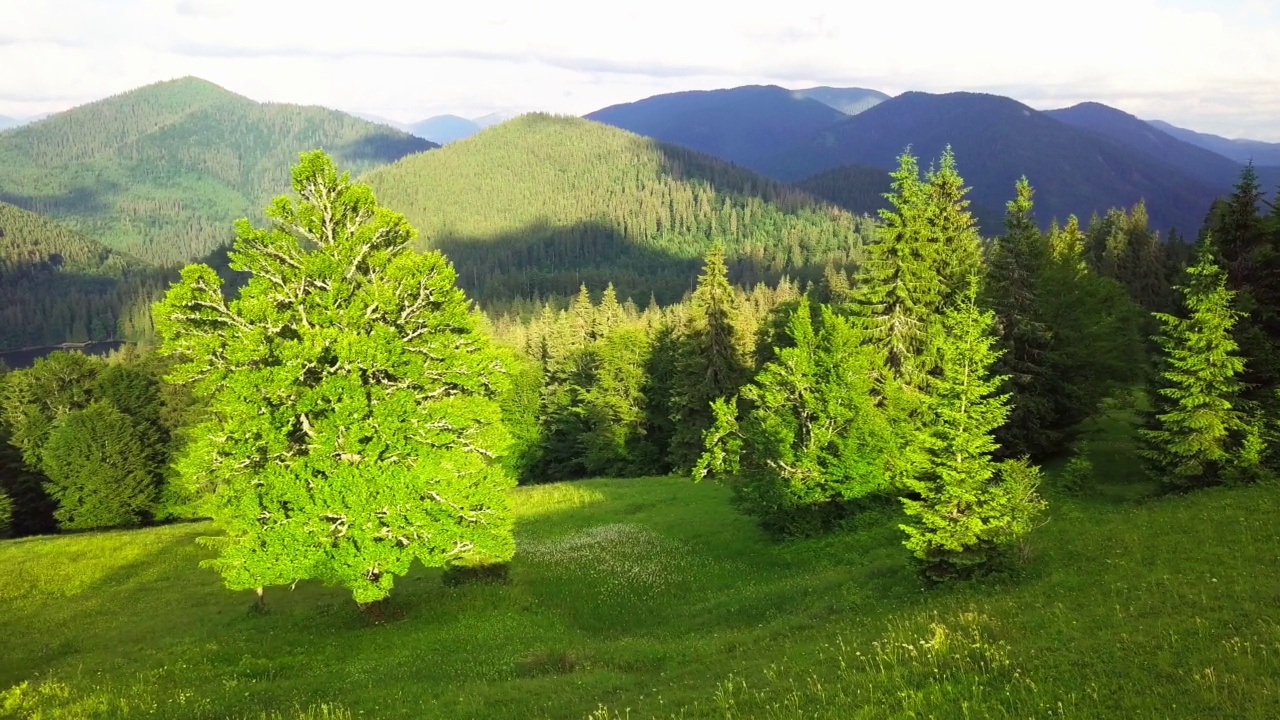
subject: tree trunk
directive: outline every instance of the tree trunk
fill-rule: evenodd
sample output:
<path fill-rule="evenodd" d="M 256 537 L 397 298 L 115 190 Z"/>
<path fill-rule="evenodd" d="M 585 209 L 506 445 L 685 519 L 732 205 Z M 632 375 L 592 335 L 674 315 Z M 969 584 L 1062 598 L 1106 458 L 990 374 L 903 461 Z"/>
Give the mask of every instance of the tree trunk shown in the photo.
<path fill-rule="evenodd" d="M 252 607 L 255 612 L 262 613 L 266 611 L 265 596 L 265 587 L 260 586 L 255 589 L 255 601 Z"/>

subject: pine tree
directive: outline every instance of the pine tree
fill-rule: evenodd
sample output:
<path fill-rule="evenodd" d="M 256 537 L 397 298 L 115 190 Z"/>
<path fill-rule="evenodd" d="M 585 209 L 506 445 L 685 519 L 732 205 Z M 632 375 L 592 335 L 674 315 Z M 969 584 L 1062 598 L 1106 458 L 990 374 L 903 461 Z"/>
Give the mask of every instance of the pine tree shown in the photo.
<path fill-rule="evenodd" d="M 958 171 L 956 159 L 951 147 L 946 146 L 936 169 L 931 169 L 926 178 L 929 199 L 926 217 L 937 252 L 939 274 L 945 287 L 944 304 L 951 302 L 963 292 L 971 275 L 979 271 L 982 264 L 981 240 L 975 220 L 969 210 L 970 202 L 965 198 L 969 191 Z"/>
<path fill-rule="evenodd" d="M 1004 379 L 990 372 L 998 356 L 992 331 L 994 316 L 977 308 L 977 278 L 958 303 L 946 311 L 936 336 L 938 366 L 929 388 L 929 422 L 923 429 L 919 441 L 925 460 L 905 485 L 915 496 L 902 498 L 910 522 L 901 526 L 908 536 L 905 543 L 919 561 L 926 576 L 936 580 L 971 576 L 996 558 L 999 550 L 1023 537 L 1044 505 L 1035 492 L 1039 469 L 1020 460 L 997 462 L 993 456 L 999 447 L 993 435 L 1009 416 L 1008 395 L 995 393 Z"/>
<path fill-rule="evenodd" d="M 0 487 L 0 539 L 10 537 L 12 533 L 14 504 L 10 497 L 4 489 Z"/>
<path fill-rule="evenodd" d="M 918 380 L 928 369 L 919 367 L 928 331 L 928 322 L 945 298 L 944 281 L 940 273 L 936 240 L 929 235 L 927 186 L 922 182 L 916 158 L 907 151 L 899 159 L 899 167 L 892 175 L 892 191 L 885 196 L 891 207 L 880 211 L 882 225 L 874 240 L 866 249 L 866 258 L 860 266 L 854 283 L 852 310 L 859 320 L 859 326 L 872 342 L 885 353 L 887 367 L 897 376 Z"/>
<path fill-rule="evenodd" d="M 846 503 L 888 489 L 888 462 L 894 446 L 888 420 L 873 396 L 873 368 L 879 361 L 874 350 L 862 345 L 849 322 L 822 305 L 821 329 L 815 331 L 808 300 L 802 296 L 787 328 L 791 342 L 742 389 L 741 399 L 722 399 L 715 401 L 715 421 L 705 436 L 705 451 L 692 473 L 697 480 L 712 474 L 732 485 L 738 505 L 767 529 L 782 534 L 806 534 L 823 528 L 842 514 Z M 746 416 L 736 417 L 739 406 Z"/>
<path fill-rule="evenodd" d="M 689 304 L 688 318 L 680 333 L 676 383 L 671 399 L 671 414 L 674 430 L 668 455 L 673 468 L 688 470 L 697 460 L 703 447 L 702 435 L 712 424 L 711 404 L 715 399 L 734 396 L 748 378 L 748 339 L 742 334 L 737 297 L 729 282 L 722 247 L 715 244 L 705 257 L 703 270 Z"/>
<path fill-rule="evenodd" d="M 1157 339 L 1163 351 L 1161 383 L 1157 389 L 1151 426 L 1142 432 L 1146 445 L 1143 453 L 1152 475 L 1173 489 L 1190 489 L 1214 484 L 1250 473 L 1259 459 L 1261 439 L 1239 408 L 1239 395 L 1243 387 L 1239 377 L 1246 365 L 1231 334 L 1239 315 L 1232 305 L 1236 294 L 1227 288 L 1227 276 L 1215 256 L 1211 239 L 1207 234 L 1198 247 L 1197 261 L 1188 271 L 1188 282 L 1177 289 L 1182 294 L 1183 316 L 1157 314 L 1164 330 Z"/>
<path fill-rule="evenodd" d="M 1049 362 L 1055 343 L 1054 331 L 1043 321 L 1043 302 L 1040 292 L 1049 252 L 1048 244 L 1035 223 L 1033 191 L 1025 176 L 1017 184 L 1015 199 L 1008 203 L 1004 235 L 995 239 L 990 255 L 986 293 L 995 312 L 1000 351 L 995 367 L 996 373 L 1008 377 L 1006 388 L 1011 393 L 1011 412 L 1007 423 L 998 431 L 998 439 L 1004 453 L 1010 457 L 1031 456 L 1042 457 L 1056 449 L 1060 441 L 1055 429 L 1053 393 L 1055 382 Z"/>
<path fill-rule="evenodd" d="M 341 175 L 322 151 L 305 152 L 292 174 L 297 200 L 281 196 L 266 209 L 272 227 L 258 230 L 246 220 L 237 223 L 232 268 L 252 275 L 234 301 L 223 297 L 220 279 L 209 266 L 189 265 L 154 313 L 165 352 L 180 359 L 171 376 L 209 398 L 211 419 L 201 426 L 178 467 L 189 486 L 209 488 L 205 508 L 226 535 L 208 540 L 220 551 L 208 564 L 221 572 L 229 589 L 256 589 L 311 578 L 346 587 L 362 605 L 382 600 L 415 560 L 431 566 L 507 560 L 515 551 L 505 489 L 515 484 L 500 459 L 509 441 L 497 400 L 507 383 L 500 355 L 479 333 L 450 263 L 439 252 L 415 253 L 408 247 L 416 234 L 401 215 L 378 206 L 369 188 Z"/>
<path fill-rule="evenodd" d="M 1280 403 L 1276 396 L 1280 389 L 1280 234 L 1272 236 L 1261 213 L 1263 195 L 1254 167 L 1250 163 L 1244 169 L 1233 193 L 1215 205 L 1209 224 L 1227 280 L 1226 287 L 1235 293 L 1234 305 L 1239 315 L 1233 332 L 1246 366 L 1240 378 L 1243 384 L 1241 397 L 1250 403 L 1274 410 Z"/>
<path fill-rule="evenodd" d="M 850 310 L 871 342 L 883 351 L 894 377 L 912 387 L 922 387 L 934 361 L 927 356 L 929 329 L 942 308 L 951 303 L 981 263 L 980 239 L 965 196 L 968 192 L 957 170 L 954 156 L 948 147 L 935 170 L 931 169 L 922 181 L 916 158 L 908 152 L 899 157 L 899 167 L 893 174 L 892 190 L 886 196 L 892 208 L 881 211 L 882 226 L 874 242 L 866 248 L 866 258 L 856 274 Z"/>

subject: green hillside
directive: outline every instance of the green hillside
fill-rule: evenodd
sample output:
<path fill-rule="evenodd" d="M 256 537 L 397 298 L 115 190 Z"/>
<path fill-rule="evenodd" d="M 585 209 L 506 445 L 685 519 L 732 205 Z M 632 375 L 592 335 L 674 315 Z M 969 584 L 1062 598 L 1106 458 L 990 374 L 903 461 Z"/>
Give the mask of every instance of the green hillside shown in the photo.
<path fill-rule="evenodd" d="M 0 350 L 110 338 L 137 339 L 151 332 L 148 303 L 162 292 L 170 279 L 167 274 L 80 235 L 59 224 L 0 201 Z"/>
<path fill-rule="evenodd" d="M 212 529 L 202 524 L 0 542 L 0 638 L 0 717 L 90 720 L 109 718 L 263 719 L 430 718 L 698 719 L 793 718 L 1204 718 L 1267 719 L 1280 716 L 1280 631 L 1273 619 L 1280 586 L 1274 568 L 1280 488 L 1259 486 L 1137 502 L 1123 499 L 1141 490 L 1117 476 L 1082 497 L 1056 499 L 1051 519 L 1033 536 L 1028 574 L 1001 582 L 925 592 L 903 558 L 895 511 L 868 514 L 843 533 L 782 544 L 771 541 L 732 508 L 724 488 L 676 478 L 583 481 L 516 490 L 518 550 L 508 584 L 446 586 L 438 573 L 419 570 L 396 584 L 396 618 L 370 627 L 343 591 L 308 583 L 267 590 L 268 614 L 249 613 L 252 592 L 227 593 L 216 573 L 197 567 L 209 551 L 192 542 Z"/>
<path fill-rule="evenodd" d="M 653 291 L 662 302 L 678 299 L 691 286 L 701 255 L 715 238 L 721 240 L 736 263 L 734 276 L 745 283 L 831 262 L 845 263 L 856 257 L 870 225 L 848 213 L 822 203 L 801 192 L 713 158 L 582 119 L 534 114 L 511 120 L 434 152 L 411 156 L 365 176 L 381 202 L 404 213 L 420 233 L 421 246 L 442 248 L 456 265 L 465 288 L 482 299 L 502 299 L 538 293 L 571 294 L 583 282 L 597 290 L 611 280 L 622 294 L 644 302 Z"/>
<path fill-rule="evenodd" d="M 161 265 L 176 265 L 205 255 L 230 240 L 232 220 L 257 213 L 269 198 L 288 185 L 289 170 L 301 151 L 323 146 L 351 171 L 359 172 L 435 146 L 402 132 L 325 108 L 275 104 L 260 104 L 199 79 L 187 78 L 155 84 L 64 112 L 0 135 L 0 199 L 62 222 L 112 248 Z"/>

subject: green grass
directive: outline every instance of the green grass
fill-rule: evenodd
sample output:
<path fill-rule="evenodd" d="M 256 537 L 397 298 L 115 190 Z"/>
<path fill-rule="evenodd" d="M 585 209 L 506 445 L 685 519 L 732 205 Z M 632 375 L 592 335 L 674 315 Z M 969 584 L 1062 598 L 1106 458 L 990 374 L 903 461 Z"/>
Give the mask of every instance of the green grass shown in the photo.
<path fill-rule="evenodd" d="M 1103 478 L 1082 497 L 1054 497 L 1048 523 L 1037 532 L 1025 572 L 993 583 L 926 591 L 911 573 L 892 511 L 865 516 L 843 533 L 784 544 L 772 542 L 731 509 L 724 488 L 672 478 L 588 481 L 519 490 L 519 550 L 507 585 L 444 586 L 437 571 L 418 570 L 395 588 L 396 621 L 370 626 L 341 590 L 309 584 L 268 590 L 269 614 L 250 614 L 251 594 L 226 592 L 215 573 L 196 567 L 206 552 L 192 541 L 211 529 L 205 524 L 0 542 L 0 717 L 63 718 L 149 717 L 344 720 L 351 718 L 1090 718 L 1280 718 L 1280 574 L 1280 488 L 1270 486 L 1217 490 L 1186 497 L 1152 498 L 1143 486 Z"/>

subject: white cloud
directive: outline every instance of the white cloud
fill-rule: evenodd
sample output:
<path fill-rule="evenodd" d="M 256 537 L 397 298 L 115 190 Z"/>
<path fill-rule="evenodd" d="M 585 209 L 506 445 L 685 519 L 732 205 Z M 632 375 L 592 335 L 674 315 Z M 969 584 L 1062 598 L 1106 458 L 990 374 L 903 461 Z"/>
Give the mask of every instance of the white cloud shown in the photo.
<path fill-rule="evenodd" d="M 164 78 L 195 74 L 257 99 L 318 103 L 409 120 L 440 112 L 478 115 L 493 110 L 542 109 L 578 113 L 660 92 L 761 82 L 865 85 L 887 91 L 972 89 L 1004 92 L 1041 108 L 1092 98 L 1146 117 L 1159 117 L 1207 131 L 1280 139 L 1280 20 L 1268 3 L 1251 0 L 1195 6 L 1164 0 L 1077 0 L 1071 1 L 973 0 L 969 2 L 789 0 L 785 3 L 712 3 L 693 0 L 653 0 L 637 5 L 580 0 L 445 3 L 416 0 L 368 0 L 364 3 L 276 0 L 43 0 L 0 4 L 0 67 L 23 69 L 0 74 L 0 114 L 27 114 L 57 109 Z"/>

